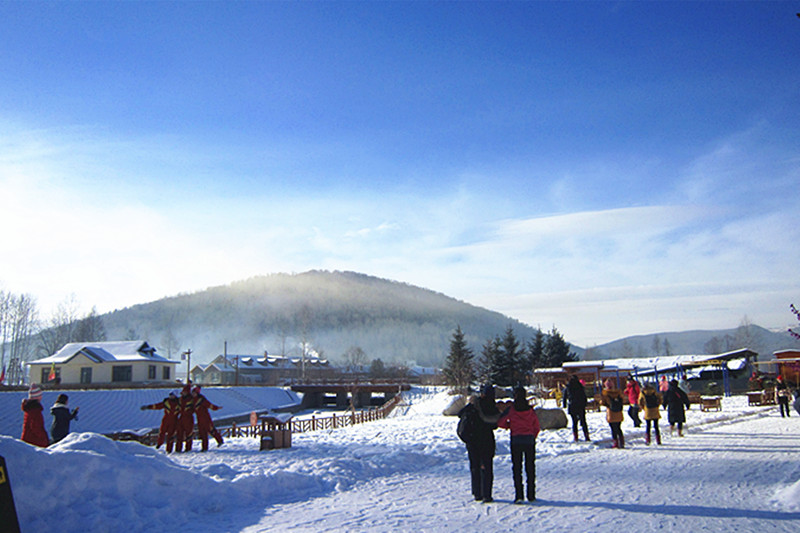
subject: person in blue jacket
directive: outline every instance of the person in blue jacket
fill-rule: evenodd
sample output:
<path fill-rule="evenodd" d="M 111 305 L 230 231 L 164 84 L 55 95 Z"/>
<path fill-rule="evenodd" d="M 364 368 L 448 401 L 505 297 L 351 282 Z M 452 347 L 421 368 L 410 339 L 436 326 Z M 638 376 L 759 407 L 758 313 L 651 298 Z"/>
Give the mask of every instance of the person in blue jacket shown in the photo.
<path fill-rule="evenodd" d="M 70 424 L 71 420 L 77 420 L 77 417 L 79 408 L 77 407 L 71 411 L 67 408 L 68 398 L 67 394 L 60 394 L 57 398 L 56 403 L 51 407 L 50 412 L 53 418 L 50 431 L 51 435 L 52 443 L 58 442 L 66 437 L 70 430 Z"/>

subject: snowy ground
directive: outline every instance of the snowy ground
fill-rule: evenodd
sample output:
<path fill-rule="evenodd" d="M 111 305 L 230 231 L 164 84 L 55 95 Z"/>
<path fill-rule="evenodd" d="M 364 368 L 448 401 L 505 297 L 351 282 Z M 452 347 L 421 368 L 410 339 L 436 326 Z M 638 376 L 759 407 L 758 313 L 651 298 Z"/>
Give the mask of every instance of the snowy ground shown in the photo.
<path fill-rule="evenodd" d="M 455 436 L 456 419 L 440 415 L 448 400 L 446 393 L 416 388 L 406 396 L 410 405 L 397 410 L 390 419 L 337 430 L 294 435 L 292 449 L 259 452 L 256 439 L 236 439 L 208 452 L 171 455 L 134 443 L 114 442 L 92 433 L 76 433 L 49 449 L 37 449 L 12 438 L 0 436 L 0 454 L 5 457 L 23 531 L 161 531 L 188 527 L 197 532 L 242 531 L 497 531 L 520 530 L 553 531 L 677 530 L 692 531 L 797 531 L 800 521 L 800 416 L 782 420 L 775 407 L 747 407 L 746 397 L 725 398 L 722 413 L 688 412 L 689 426 L 686 438 L 671 437 L 666 429 L 663 446 L 648 446 L 626 418 L 626 450 L 608 448 L 609 431 L 601 413 L 589 413 L 593 443 L 571 443 L 571 430 L 543 431 L 537 444 L 537 503 L 512 505 L 513 491 L 507 433 L 498 429 L 498 454 L 495 460 L 495 503 L 484 504 L 471 501 L 465 448 Z"/>

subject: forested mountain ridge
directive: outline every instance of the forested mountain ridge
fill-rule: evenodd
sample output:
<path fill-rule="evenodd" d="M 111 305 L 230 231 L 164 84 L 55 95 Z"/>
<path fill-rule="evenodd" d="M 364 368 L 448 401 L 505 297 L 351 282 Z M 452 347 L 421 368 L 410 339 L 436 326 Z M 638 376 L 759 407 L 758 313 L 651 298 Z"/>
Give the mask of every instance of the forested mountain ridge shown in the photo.
<path fill-rule="evenodd" d="M 446 356 L 453 331 L 460 325 L 471 348 L 478 352 L 486 340 L 501 335 L 510 325 L 519 339 L 526 341 L 535 335 L 535 329 L 507 316 L 462 302 L 433 291 L 402 283 L 351 272 L 312 271 L 299 274 L 271 274 L 118 310 L 102 316 L 110 339 L 143 338 L 156 345 L 162 355 L 177 358 L 179 353 L 190 348 L 195 362 L 206 362 L 223 351 L 224 341 L 228 342 L 228 354 L 263 354 L 265 350 L 272 354 L 300 355 L 303 345 L 333 361 L 338 361 L 349 348 L 356 346 L 364 351 L 368 360 L 379 359 L 385 362 L 405 364 L 412 361 L 422 365 L 439 366 Z"/>
<path fill-rule="evenodd" d="M 584 355 L 586 360 L 597 360 L 611 358 L 650 357 L 664 355 L 707 354 L 716 354 L 743 348 L 747 348 L 759 353 L 759 360 L 768 360 L 774 351 L 786 349 L 800 349 L 800 340 L 794 338 L 786 331 L 772 331 L 750 323 L 745 320 L 739 327 L 725 330 L 699 330 L 631 336 L 598 346 L 587 348 Z"/>

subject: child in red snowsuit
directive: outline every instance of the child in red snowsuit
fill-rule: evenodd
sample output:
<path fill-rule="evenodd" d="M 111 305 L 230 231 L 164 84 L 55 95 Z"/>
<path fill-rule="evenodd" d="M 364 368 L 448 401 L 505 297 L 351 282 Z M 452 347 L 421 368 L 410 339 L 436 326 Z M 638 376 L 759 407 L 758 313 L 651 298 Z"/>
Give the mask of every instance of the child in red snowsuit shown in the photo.
<path fill-rule="evenodd" d="M 211 434 L 215 439 L 219 447 L 223 444 L 222 436 L 214 426 L 208 409 L 215 410 L 222 408 L 213 404 L 204 396 L 200 392 L 200 387 L 197 386 L 192 389 L 193 405 L 194 412 L 197 416 L 197 422 L 199 437 L 202 443 L 202 451 L 208 451 L 208 435 Z"/>
<path fill-rule="evenodd" d="M 42 392 L 38 385 L 31 384 L 28 394 L 28 398 L 22 401 L 21 408 L 24 413 L 23 427 L 21 439 L 27 443 L 41 447 L 47 447 L 49 443 L 49 439 L 45 427 L 43 415 L 43 408 L 41 404 Z"/>
<path fill-rule="evenodd" d="M 185 385 L 182 390 L 179 402 L 176 437 L 176 452 L 191 451 L 194 432 L 194 404 L 190 385 Z"/>
<path fill-rule="evenodd" d="M 154 404 L 142 406 L 140 410 L 156 410 L 163 409 L 164 412 L 161 423 L 156 448 L 160 448 L 160 446 L 166 442 L 166 449 L 167 453 L 173 452 L 173 446 L 177 430 L 178 416 L 180 409 L 180 402 L 175 393 L 170 392 L 168 397 L 161 402 Z"/>

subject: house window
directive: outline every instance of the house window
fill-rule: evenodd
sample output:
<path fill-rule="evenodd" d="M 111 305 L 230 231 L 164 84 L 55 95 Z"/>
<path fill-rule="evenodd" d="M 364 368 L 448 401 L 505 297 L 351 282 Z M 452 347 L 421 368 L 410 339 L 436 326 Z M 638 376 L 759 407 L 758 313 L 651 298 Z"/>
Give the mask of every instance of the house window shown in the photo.
<path fill-rule="evenodd" d="M 60 383 L 60 377 L 61 369 L 56 367 L 55 372 L 55 378 L 50 380 L 51 367 L 45 367 L 41 369 L 41 378 L 40 383 L 47 383 L 52 381 L 56 383 Z"/>
<path fill-rule="evenodd" d="M 165 380 L 170 380 L 170 367 L 166 366 L 164 367 L 163 368 L 162 375 L 162 379 Z"/>
<path fill-rule="evenodd" d="M 92 367 L 85 367 L 81 368 L 80 379 L 80 384 L 90 384 L 92 381 Z"/>
<path fill-rule="evenodd" d="M 116 366 L 112 367 L 112 382 L 132 382 L 132 366 L 128 365 L 126 366 Z"/>
<path fill-rule="evenodd" d="M 148 379 L 156 379 L 156 366 L 154 365 L 149 365 L 148 368 Z"/>

